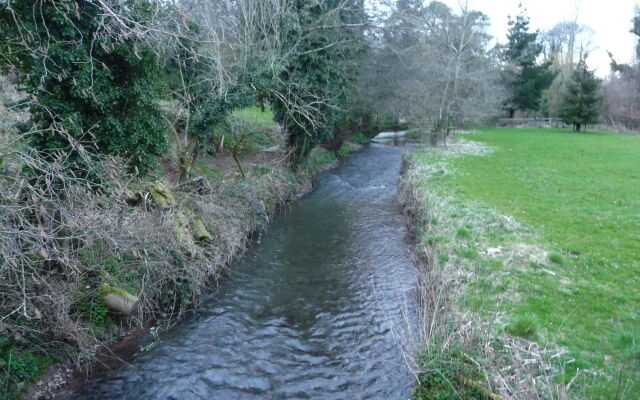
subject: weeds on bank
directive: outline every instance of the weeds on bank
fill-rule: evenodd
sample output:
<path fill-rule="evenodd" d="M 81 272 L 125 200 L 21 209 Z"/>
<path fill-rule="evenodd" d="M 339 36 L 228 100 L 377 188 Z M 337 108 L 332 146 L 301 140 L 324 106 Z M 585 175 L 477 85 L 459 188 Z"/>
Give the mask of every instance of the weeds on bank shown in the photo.
<path fill-rule="evenodd" d="M 355 144 L 362 145 L 363 145 L 367 144 L 371 142 L 371 139 L 365 136 L 364 133 L 360 132 L 356 132 L 354 135 L 349 138 L 349 141 Z"/>
<path fill-rule="evenodd" d="M 146 319 L 154 318 L 159 326 L 170 326 L 191 306 L 204 286 L 217 280 L 231 261 L 245 249 L 251 233 L 263 228 L 279 206 L 310 187 L 310 177 L 320 170 L 333 166 L 337 159 L 356 149 L 355 145 L 345 144 L 335 153 L 316 148 L 303 168 L 295 172 L 288 168 L 282 144 L 268 153 L 268 161 L 246 165 L 246 176 L 241 179 L 214 166 L 203 156 L 194 168 L 201 177 L 197 186 L 183 186 L 173 181 L 163 168 L 157 174 L 160 184 L 165 186 L 173 199 L 168 204 L 157 204 L 149 189 L 158 183 L 133 181 L 116 165 L 118 160 L 105 160 L 105 189 L 100 192 L 91 191 L 61 173 L 65 169 L 32 156 L 15 135 L 11 140 L 0 133 L 0 197 L 7 200 L 0 203 L 0 218 L 4 224 L 0 237 L 0 362 L 0 399 L 15 399 L 53 363 L 68 360 L 80 363 L 88 359 L 105 343 L 122 336 Z M 129 317 L 115 315 L 104 307 L 100 293 L 103 284 L 136 295 L 140 300 L 137 314 Z M 257 132 L 279 130 L 272 120 L 272 113 L 255 108 L 235 111 L 233 117 L 245 120 Z M 25 162 L 68 184 L 59 189 L 49 186 L 25 187 L 23 176 Z M 201 240 L 195 237 L 196 219 L 211 237 Z M 255 147 L 263 148 L 274 144 L 266 140 Z"/>
<path fill-rule="evenodd" d="M 26 146 L 14 131 L 0 129 L 0 221 L 0 360 L 0 399 L 13 399 L 20 396 L 27 384 L 38 378 L 52 363 L 69 360 L 78 363 L 86 361 L 105 343 L 122 336 L 146 319 L 155 318 L 161 326 L 171 325 L 193 304 L 202 288 L 223 274 L 227 265 L 245 249 L 249 234 L 264 227 L 277 207 L 295 196 L 315 170 L 293 172 L 288 168 L 282 151 L 270 152 L 268 162 L 247 166 L 247 178 L 240 179 L 203 163 L 196 167 L 203 177 L 195 187 L 176 184 L 161 170 L 155 183 L 134 180 L 123 171 L 118 160 L 106 158 L 93 163 L 103 174 L 103 187 L 94 191 L 78 177 L 65 173 L 63 161 L 45 160 Z M 108 311 L 102 301 L 100 290 L 104 284 L 139 297 L 138 309 L 134 316 L 120 316 Z M 266 129 L 274 128 L 270 113 L 247 109 L 240 117 L 261 119 L 258 123 Z M 150 192 L 159 182 L 171 193 L 172 201 L 166 204 L 158 204 Z M 211 237 L 200 240 L 195 231 L 196 219 Z M 49 178 L 35 182 L 29 171 L 39 171 L 39 176 Z M 0 128 L 4 128 L 4 113 L 0 108 Z"/>
<path fill-rule="evenodd" d="M 315 174 L 321 171 L 335 167 L 337 164 L 339 159 L 344 157 L 360 148 L 360 144 L 353 142 L 345 142 L 335 151 L 325 149 L 319 146 L 313 149 L 309 155 L 305 163 L 304 168 L 311 175 Z"/>
<path fill-rule="evenodd" d="M 420 373 L 418 377 L 418 385 L 414 394 L 415 399 L 455 400 L 459 399 L 482 400 L 488 396 L 488 390 L 484 388 L 482 384 L 484 377 L 482 373 L 475 363 L 475 359 L 467 355 L 461 345 L 456 343 L 444 348 L 437 345 L 441 340 L 436 340 L 433 344 L 422 351 L 419 358 Z"/>
<path fill-rule="evenodd" d="M 570 271 L 563 271 L 562 266 L 568 261 L 557 251 L 550 252 L 540 232 L 492 209 L 456 195 L 447 183 L 457 172 L 452 161 L 469 154 L 486 155 L 491 149 L 477 143 L 460 141 L 448 148 L 420 150 L 405 161 L 401 191 L 405 209 L 412 221 L 417 240 L 417 252 L 423 262 L 423 276 L 420 291 L 424 350 L 420 354 L 416 373 L 420 384 L 415 393 L 417 399 L 444 398 L 503 398 L 508 399 L 589 397 L 599 398 L 615 392 L 617 383 L 614 374 L 583 362 L 576 350 L 557 342 L 556 332 L 549 331 L 548 322 L 533 309 L 519 306 L 535 292 L 542 303 L 546 301 L 544 292 L 552 288 L 538 286 L 542 280 L 552 277 L 554 281 L 567 282 L 571 279 Z M 628 396 L 630 381 L 625 373 L 625 387 L 619 392 Z"/>

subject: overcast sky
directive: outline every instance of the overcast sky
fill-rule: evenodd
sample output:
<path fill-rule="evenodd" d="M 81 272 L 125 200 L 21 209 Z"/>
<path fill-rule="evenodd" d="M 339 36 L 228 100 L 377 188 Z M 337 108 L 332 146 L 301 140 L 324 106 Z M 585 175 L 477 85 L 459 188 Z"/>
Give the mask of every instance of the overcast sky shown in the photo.
<path fill-rule="evenodd" d="M 587 61 L 590 67 L 596 69 L 597 74 L 603 77 L 609 73 L 609 59 L 606 51 L 612 52 L 618 61 L 627 63 L 631 61 L 634 53 L 635 43 L 634 35 L 629 32 L 632 26 L 631 20 L 634 14 L 634 7 L 640 0 L 469 0 L 469 7 L 483 12 L 489 16 L 491 20 L 490 33 L 502 43 L 506 42 L 508 15 L 516 16 L 518 12 L 518 4 L 522 3 L 530 18 L 530 27 L 534 29 L 547 30 L 557 23 L 564 21 L 574 21 L 578 9 L 578 23 L 593 28 L 592 43 L 592 50 Z M 459 0 L 441 0 L 455 10 L 459 10 Z"/>

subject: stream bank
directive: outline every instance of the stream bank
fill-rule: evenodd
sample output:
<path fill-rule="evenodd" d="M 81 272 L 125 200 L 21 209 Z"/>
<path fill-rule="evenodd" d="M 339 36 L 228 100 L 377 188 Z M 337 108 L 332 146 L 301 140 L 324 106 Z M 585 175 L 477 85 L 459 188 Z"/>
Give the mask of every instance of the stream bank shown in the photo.
<path fill-rule="evenodd" d="M 285 399 L 289 398 L 362 399 L 408 398 L 411 394 L 413 379 L 406 366 L 405 356 L 411 352 L 415 337 L 414 296 L 415 273 L 405 225 L 396 201 L 396 187 L 402 155 L 408 148 L 373 144 L 350 156 L 339 167 L 318 175 L 318 189 L 302 199 L 282 209 L 250 251 L 235 263 L 222 285 L 205 296 L 196 310 L 186 320 L 160 336 L 149 335 L 142 340 L 140 349 L 127 359 L 127 364 L 108 373 L 92 377 L 80 391 L 72 394 L 72 398 L 96 399 L 119 398 L 125 399 L 166 398 Z"/>
<path fill-rule="evenodd" d="M 30 386 L 24 395 L 24 399 L 50 398 L 75 385 L 98 365 L 114 366 L 119 358 L 133 351 L 138 339 L 151 332 L 159 332 L 179 322 L 200 299 L 200 294 L 216 286 L 220 277 L 228 274 L 230 264 L 246 250 L 255 236 L 260 234 L 281 207 L 312 190 L 315 174 L 336 165 L 338 157 L 334 153 L 317 147 L 312 153 L 304 166 L 296 172 L 290 171 L 282 153 L 257 154 L 244 159 L 247 177 L 241 180 L 231 159 L 217 158 L 214 164 L 200 166 L 199 171 L 205 174 L 188 185 L 181 185 L 171 179 L 171 164 L 163 162 L 166 177 L 151 184 L 133 184 L 123 194 L 129 201 L 125 206 L 128 216 L 116 226 L 110 221 L 112 231 L 107 234 L 118 239 L 113 247 L 106 248 L 95 242 L 80 254 L 81 273 L 68 293 L 76 304 L 69 312 L 76 319 L 75 326 L 89 333 L 78 343 L 59 350 L 56 356 L 48 358 L 37 382 Z M 100 299 L 100 286 L 105 282 L 139 297 L 138 311 L 129 317 L 108 312 Z M 200 226 L 209 236 L 201 239 L 193 221 L 200 221 Z M 344 147 L 350 151 L 358 149 L 357 145 L 348 144 Z M 161 199 L 153 192 L 157 187 L 164 193 Z M 72 360 L 64 363 L 54 362 L 58 357 Z M 16 396 L 9 391 L 6 395 L 10 398 Z M 52 351 L 45 350 L 43 358 Z"/>
<path fill-rule="evenodd" d="M 436 398 L 458 398 L 478 400 L 493 399 L 567 398 L 572 381 L 563 381 L 564 366 L 572 363 L 565 350 L 554 345 L 538 343 L 539 338 L 527 331 L 528 324 L 519 325 L 520 333 L 516 331 L 504 312 L 484 312 L 482 308 L 488 305 L 499 305 L 517 298 L 517 289 L 504 282 L 527 268 L 537 268 L 541 274 L 548 274 L 547 251 L 540 245 L 541 239 L 528 226 L 483 205 L 461 197 L 454 186 L 446 183 L 458 172 L 454 166 L 454 160 L 467 156 L 484 157 L 496 149 L 463 137 L 455 139 L 446 147 L 424 147 L 409 155 L 403 161 L 399 197 L 415 238 L 415 249 L 419 269 L 418 288 L 422 337 L 419 351 L 418 382 L 414 394 L 414 400 L 428 400 Z"/>

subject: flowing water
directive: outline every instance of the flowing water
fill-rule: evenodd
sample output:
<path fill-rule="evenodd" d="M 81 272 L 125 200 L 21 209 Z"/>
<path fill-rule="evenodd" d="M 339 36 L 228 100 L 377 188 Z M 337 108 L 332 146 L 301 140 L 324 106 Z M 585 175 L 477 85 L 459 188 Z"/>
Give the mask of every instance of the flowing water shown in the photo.
<path fill-rule="evenodd" d="M 206 296 L 194 315 L 160 337 L 155 345 L 132 355 L 127 366 L 92 378 L 73 398 L 88 399 L 366 399 L 406 399 L 411 395 L 412 378 L 406 366 L 401 347 L 406 346 L 411 336 L 415 272 L 407 242 L 407 232 L 395 198 L 402 154 L 409 148 L 372 144 L 348 158 L 341 166 L 320 175 L 318 189 L 281 211 L 257 244 L 233 267 L 231 276 L 223 281 L 220 288 Z"/>

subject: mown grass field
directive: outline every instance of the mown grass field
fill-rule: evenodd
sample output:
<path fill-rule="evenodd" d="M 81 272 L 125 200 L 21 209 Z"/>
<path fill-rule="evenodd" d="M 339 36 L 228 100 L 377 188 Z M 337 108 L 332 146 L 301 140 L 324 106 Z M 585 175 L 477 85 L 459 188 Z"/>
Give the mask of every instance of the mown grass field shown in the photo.
<path fill-rule="evenodd" d="M 461 256 L 470 260 L 477 278 L 469 283 L 463 306 L 485 316 L 504 315 L 497 328 L 516 336 L 526 337 L 546 346 L 557 346 L 569 352 L 561 358 L 566 379 L 570 380 L 579 371 L 580 398 L 635 399 L 640 396 L 640 136 L 598 132 L 577 133 L 558 129 L 486 129 L 463 138 L 483 143 L 494 149 L 490 154 L 453 157 L 435 156 L 427 150 L 415 155 L 425 163 L 446 163 L 447 172 L 425 181 L 431 191 L 451 196 L 463 209 L 486 208 L 523 224 L 527 233 L 490 229 L 464 222 L 474 220 L 469 216 L 452 213 L 461 223 L 455 236 L 467 238 Z M 482 251 L 488 247 L 514 248 L 516 242 L 521 247 L 544 249 L 542 259 L 524 262 L 510 256 L 486 257 Z"/>

